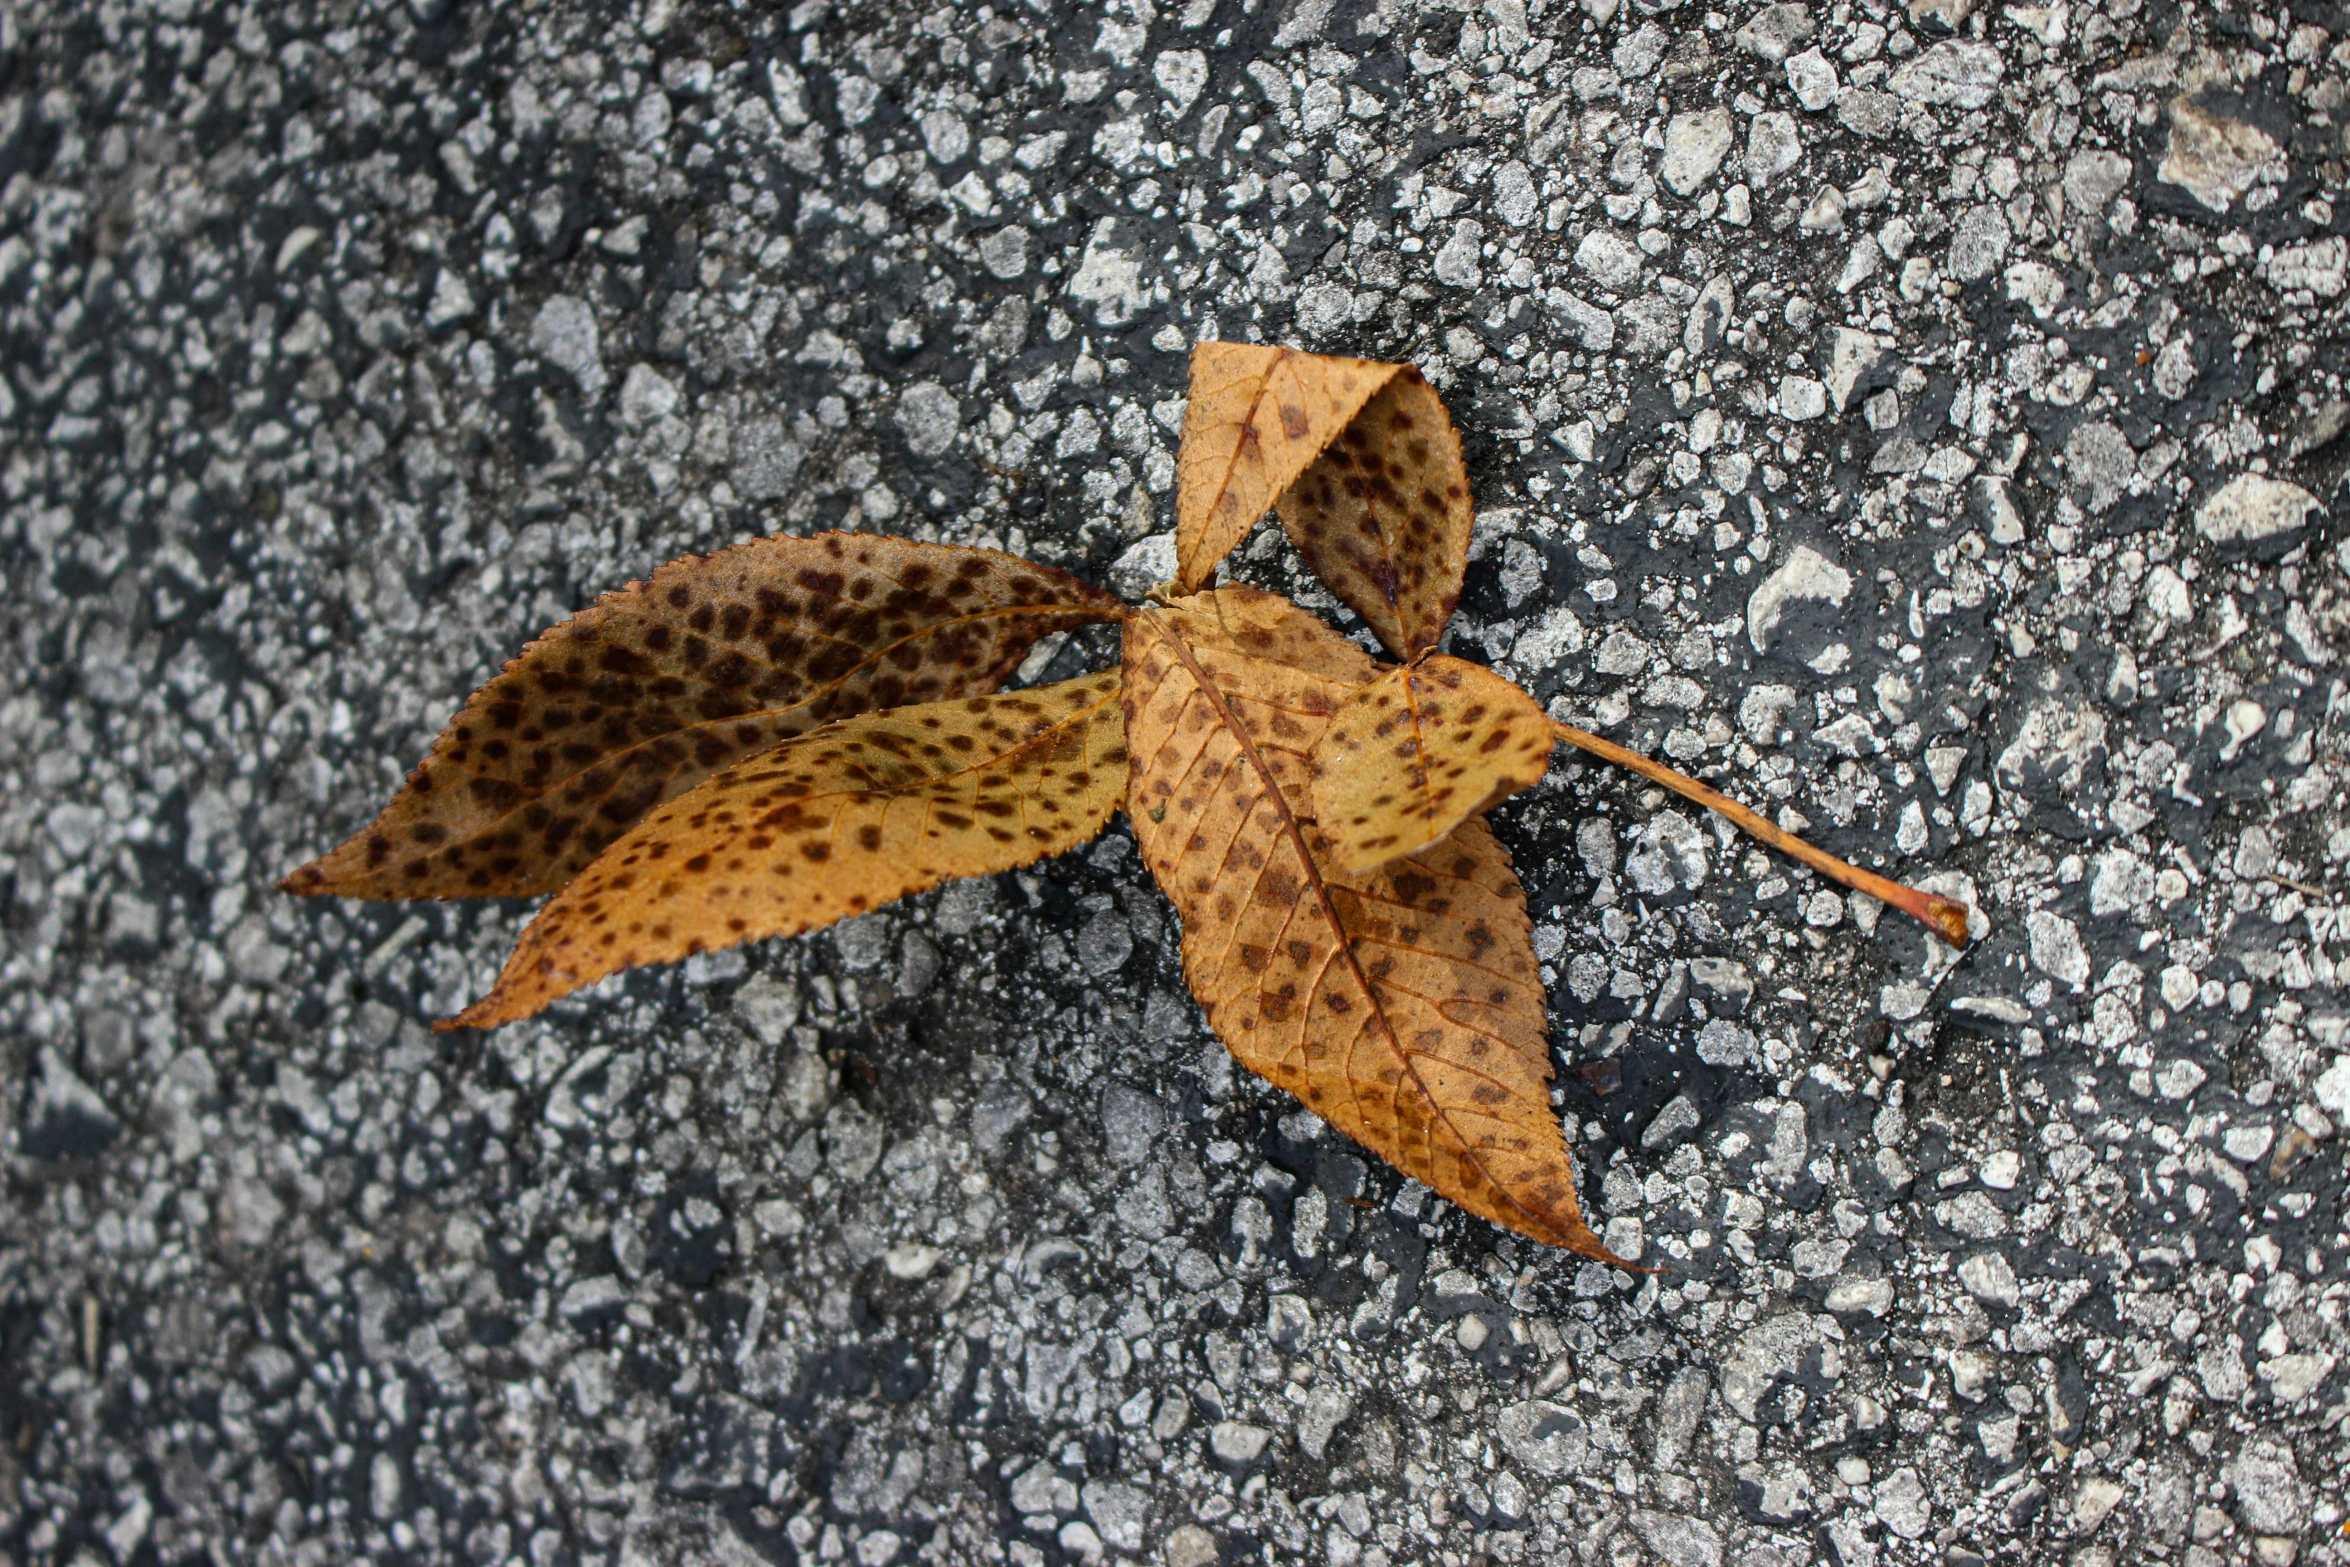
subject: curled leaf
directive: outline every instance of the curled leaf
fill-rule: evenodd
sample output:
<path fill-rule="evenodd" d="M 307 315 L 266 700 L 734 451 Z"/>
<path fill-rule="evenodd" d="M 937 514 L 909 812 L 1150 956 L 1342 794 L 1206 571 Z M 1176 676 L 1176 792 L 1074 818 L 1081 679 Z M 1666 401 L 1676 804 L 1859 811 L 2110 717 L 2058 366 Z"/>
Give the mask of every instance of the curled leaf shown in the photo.
<path fill-rule="evenodd" d="M 1544 777 L 1555 742 L 1551 719 L 1527 692 L 1489 669 L 1443 654 L 1390 670 L 1356 691 L 1336 713 L 1314 750 L 1313 802 L 1334 863 L 1346 871 L 1366 871 L 1438 841 L 1465 820 Z"/>
<path fill-rule="evenodd" d="M 1178 465 L 1177 518 L 1178 584 L 1189 593 L 1205 582 L 1221 560 L 1401 367 L 1357 359 L 1313 355 L 1274 346 L 1209 342 L 1194 346 L 1190 387 Z"/>
<path fill-rule="evenodd" d="M 534 895 L 558 888 L 655 806 L 732 764 L 842 716 L 995 690 L 1043 635 L 1123 614 L 1116 599 L 1064 573 L 995 551 L 925 544 L 877 535 L 834 533 L 807 538 L 762 538 L 707 556 L 678 559 L 545 633 L 470 699 L 374 824 L 284 882 L 290 892 L 388 899 Z"/>
<path fill-rule="evenodd" d="M 1023 866 L 1093 838 L 1123 801 L 1127 779 L 1116 671 L 1051 686 L 900 708 L 842 720 L 726 771 L 650 814 L 551 900 L 527 928 L 493 991 L 446 1026 L 492 1027 L 532 1015 L 565 994 L 629 967 L 668 961 L 764 937 L 804 933 L 946 881 Z"/>
<path fill-rule="evenodd" d="M 1403 366 L 1277 501 L 1284 529 L 1310 567 L 1341 600 L 1360 614 L 1390 650 L 1407 661 L 1438 645 L 1460 597 L 1474 513 L 1459 439 L 1441 400 L 1413 366 Z"/>
<path fill-rule="evenodd" d="M 1134 615 L 1125 626 L 1126 718 L 1132 764 L 1131 818 L 1146 861 L 1183 920 L 1183 968 L 1214 1030 L 1237 1058 L 1393 1165 L 1468 1209 L 1530 1238 L 1614 1261 L 1580 1215 L 1562 1131 L 1548 1098 L 1547 1014 L 1523 895 L 1506 852 L 1482 822 L 1465 822 L 1446 840 L 1366 874 L 1339 870 L 1312 812 L 1311 755 L 1332 717 L 1377 671 L 1365 653 L 1283 598 L 1231 587 Z"/>

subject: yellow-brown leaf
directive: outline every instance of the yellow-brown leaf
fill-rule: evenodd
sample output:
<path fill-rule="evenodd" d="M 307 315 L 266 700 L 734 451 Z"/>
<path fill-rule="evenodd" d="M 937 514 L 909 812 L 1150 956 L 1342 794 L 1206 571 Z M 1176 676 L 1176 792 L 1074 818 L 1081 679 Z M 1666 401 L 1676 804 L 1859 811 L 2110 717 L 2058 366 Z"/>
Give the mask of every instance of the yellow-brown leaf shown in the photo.
<path fill-rule="evenodd" d="M 1314 750 L 1313 802 L 1334 863 L 1349 872 L 1368 871 L 1441 840 L 1461 822 L 1544 777 L 1556 738 L 1549 717 L 1527 692 L 1493 671 L 1444 654 L 1384 673 L 1355 692 L 1339 710 Z"/>
<path fill-rule="evenodd" d="M 552 899 L 527 928 L 492 992 L 447 1026 L 491 1027 L 532 1015 L 563 995 L 625 968 L 676 959 L 757 938 L 804 933 L 951 879 L 1016 868 L 1082 843 L 1099 832 L 1122 802 L 1127 784 L 1117 673 L 1112 671 L 1047 687 L 908 707 L 842 720 L 732 768 L 650 814 Z"/>
<path fill-rule="evenodd" d="M 1178 582 L 1187 593 L 1206 581 L 1218 563 L 1400 367 L 1357 359 L 1313 355 L 1274 346 L 1209 342 L 1195 345 L 1178 471 L 1177 516 Z"/>
<path fill-rule="evenodd" d="M 673 562 L 548 631 L 471 698 L 373 825 L 284 882 L 291 892 L 390 899 L 534 895 L 560 887 L 647 812 L 727 766 L 836 719 L 885 707 L 992 691 L 1044 634 L 1121 615 L 1118 600 L 1064 573 L 995 551 L 923 544 L 884 536 L 835 533 L 808 538 L 767 538 Z"/>
<path fill-rule="evenodd" d="M 1459 440 L 1443 403 L 1415 368 L 1406 366 L 1380 389 L 1342 433 L 1277 500 L 1283 527 L 1307 563 L 1332 591 L 1366 620 L 1388 648 L 1406 661 L 1438 645 L 1459 599 L 1474 512 Z"/>
<path fill-rule="evenodd" d="M 1579 1215 L 1562 1129 L 1548 1102 L 1547 1014 L 1523 895 L 1505 851 L 1481 821 L 1462 824 L 1447 841 L 1364 875 L 1337 870 L 1311 810 L 1310 755 L 1333 715 L 1377 670 L 1369 656 L 1285 599 L 1242 587 L 1139 612 L 1125 626 L 1126 721 L 1133 777 L 1128 809 L 1147 863 L 1181 916 L 1184 971 L 1212 1026 L 1240 1062 L 1296 1096 L 1339 1130 L 1463 1207 L 1530 1238 L 1605 1259 L 1607 1252 Z"/>

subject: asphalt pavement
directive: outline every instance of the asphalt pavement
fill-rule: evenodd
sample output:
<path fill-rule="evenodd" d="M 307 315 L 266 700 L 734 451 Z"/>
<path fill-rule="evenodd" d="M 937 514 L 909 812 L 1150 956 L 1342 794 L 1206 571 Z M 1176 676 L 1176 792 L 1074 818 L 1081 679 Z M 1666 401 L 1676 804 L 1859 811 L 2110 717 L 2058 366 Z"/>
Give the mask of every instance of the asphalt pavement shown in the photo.
<path fill-rule="evenodd" d="M 2350 1563 L 2348 686 L 2350 13 L 2339 7 L 1923 0 L 1713 9 L 1643 0 L 1133 0 L 955 6 L 22 0 L 0 19 L 0 1069 L 8 1073 L 0 1231 L 0 1554 L 18 1563 L 263 1562 L 1721 1564 Z M 1669 758 L 1843 855 L 1974 902 L 1981 938 L 1961 955 L 1630 777 L 1568 760 L 1495 816 L 1532 900 L 1567 1124 L 1592 1220 L 1641 1276 L 1519 1242 L 1408 1183 L 1228 1061 L 1182 986 L 1173 920 L 1120 825 L 1085 850 L 836 927 L 623 978 L 493 1035 L 427 1031 L 486 987 L 529 908 L 290 900 L 274 881 L 366 823 L 466 695 L 543 627 L 672 557 L 765 533 L 855 529 L 1013 549 L 1134 595 L 1167 576 L 1187 350 L 1210 337 L 1417 362 L 1466 440 L 1480 521 L 1453 649 L 1521 679 L 1560 717 Z M 1361 632 L 1267 527 L 1230 566 Z M 1040 655 L 1027 678 L 1072 676 L 1115 655 L 1103 631 Z"/>

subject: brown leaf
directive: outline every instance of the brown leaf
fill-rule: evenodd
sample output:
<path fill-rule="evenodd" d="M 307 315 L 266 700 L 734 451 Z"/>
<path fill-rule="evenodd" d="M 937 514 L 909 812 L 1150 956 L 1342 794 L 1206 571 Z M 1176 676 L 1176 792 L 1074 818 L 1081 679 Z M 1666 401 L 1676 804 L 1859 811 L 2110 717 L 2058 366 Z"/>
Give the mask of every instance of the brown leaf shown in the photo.
<path fill-rule="evenodd" d="M 833 720 L 882 707 L 988 692 L 1003 682 L 1042 635 L 1123 614 L 1118 601 L 1067 574 L 995 551 L 923 544 L 877 535 L 834 533 L 808 538 L 762 538 L 709 556 L 678 559 L 545 633 L 471 698 L 373 826 L 285 880 L 288 892 L 382 898 L 533 895 L 560 887 L 648 811 L 725 767 Z"/>
<path fill-rule="evenodd" d="M 1459 440 L 1443 403 L 1415 368 L 1406 365 L 1369 401 L 1343 432 L 1278 499 L 1277 508 L 1286 532 L 1311 568 L 1336 595 L 1365 619 L 1387 647 L 1406 661 L 1438 645 L 1459 599 L 1474 513 Z"/>
<path fill-rule="evenodd" d="M 1179 463 L 1177 503 L 1178 583 L 1187 593 L 1199 588 L 1221 560 L 1400 367 L 1356 359 L 1312 355 L 1273 346 L 1209 342 L 1195 345 Z"/>
<path fill-rule="evenodd" d="M 1489 669 L 1446 655 L 1432 655 L 1416 664 L 1390 670 L 1355 692 L 1335 715 L 1314 751 L 1313 803 L 1335 864 L 1346 871 L 1367 871 L 1440 840 L 1459 823 L 1544 777 L 1555 741 L 1551 720 L 1528 693 Z"/>
<path fill-rule="evenodd" d="M 1040 688 L 901 708 L 842 720 L 725 771 L 649 815 L 552 899 L 527 928 L 492 992 L 446 1026 L 492 1027 L 534 1014 L 557 998 L 624 968 L 667 961 L 764 937 L 804 933 L 951 879 L 1016 868 L 1082 843 L 1099 832 L 1122 802 L 1127 781 L 1116 671 Z"/>
<path fill-rule="evenodd" d="M 1603 1259 L 1609 1256 L 1580 1216 L 1561 1127 L 1548 1102 L 1547 1016 L 1524 899 L 1507 854 L 1482 822 L 1465 822 L 1444 842 L 1364 875 L 1337 870 L 1311 812 L 1311 754 L 1332 716 L 1377 670 L 1365 653 L 1285 599 L 1237 586 L 1135 614 L 1125 626 L 1126 718 L 1133 764 L 1129 810 L 1148 865 L 1182 917 L 1184 971 L 1212 1026 L 1237 1058 L 1392 1164 L 1467 1209 L 1532 1238 Z"/>

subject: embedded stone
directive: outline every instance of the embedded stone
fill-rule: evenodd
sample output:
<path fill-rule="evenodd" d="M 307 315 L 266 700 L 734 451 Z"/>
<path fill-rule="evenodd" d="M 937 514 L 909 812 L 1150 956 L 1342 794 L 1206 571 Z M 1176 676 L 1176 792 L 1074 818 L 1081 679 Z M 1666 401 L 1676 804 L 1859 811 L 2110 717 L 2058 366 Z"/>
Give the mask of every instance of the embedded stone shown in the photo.
<path fill-rule="evenodd" d="M 1720 107 L 1675 114 L 1667 124 L 1660 176 L 1666 187 L 1682 197 L 1693 197 L 1719 169 L 1733 144 L 1733 127 L 1729 109 Z"/>
<path fill-rule="evenodd" d="M 1809 546 L 1797 546 L 1778 569 L 1758 585 L 1748 600 L 1747 617 L 1750 641 L 1757 652 L 1768 652 L 1773 636 L 1791 605 L 1807 601 L 1842 606 L 1852 591 L 1853 580 L 1849 572 Z"/>
<path fill-rule="evenodd" d="M 2219 545 L 2256 545 L 2300 530 L 2321 504 L 2315 495 L 2297 484 L 2247 472 L 2228 482 L 2201 505 L 2196 514 L 2196 530 L 2206 538 Z"/>

